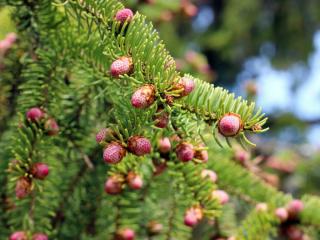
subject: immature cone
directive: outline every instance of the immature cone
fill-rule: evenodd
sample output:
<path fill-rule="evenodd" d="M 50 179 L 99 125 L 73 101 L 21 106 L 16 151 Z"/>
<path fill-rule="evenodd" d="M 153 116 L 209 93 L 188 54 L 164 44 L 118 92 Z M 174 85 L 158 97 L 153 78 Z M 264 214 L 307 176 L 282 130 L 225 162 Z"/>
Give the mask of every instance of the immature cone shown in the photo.
<path fill-rule="evenodd" d="M 120 57 L 120 58 L 116 60 L 112 63 L 110 68 L 110 72 L 113 77 L 117 78 L 121 75 L 128 74 L 132 71 L 133 66 L 132 62 L 132 58 L 128 57 Z"/>
<path fill-rule="evenodd" d="M 194 89 L 195 88 L 195 84 L 193 80 L 187 77 L 182 77 L 179 81 L 179 85 L 180 83 L 183 88 L 183 90 L 181 93 L 180 92 L 181 96 L 186 96 L 190 94 Z"/>
<path fill-rule="evenodd" d="M 40 162 L 38 163 L 33 164 L 32 168 L 31 169 L 31 174 L 32 174 L 34 178 L 41 180 L 45 179 L 49 173 L 49 168 L 47 164 L 41 163 Z"/>
<path fill-rule="evenodd" d="M 44 113 L 43 112 L 40 108 L 35 107 L 30 109 L 29 109 L 26 114 L 27 119 L 33 122 L 37 122 L 38 121 L 44 117 Z"/>
<path fill-rule="evenodd" d="M 48 236 L 45 234 L 41 233 L 37 233 L 32 236 L 32 240 L 48 240 Z"/>
<path fill-rule="evenodd" d="M 201 177 L 204 178 L 208 178 L 214 183 L 216 182 L 218 178 L 216 173 L 214 171 L 207 169 L 203 169 L 201 173 Z"/>
<path fill-rule="evenodd" d="M 12 233 L 9 238 L 9 240 L 28 240 L 27 235 L 25 232 L 21 231 L 17 231 L 17 232 Z"/>
<path fill-rule="evenodd" d="M 268 209 L 268 205 L 265 203 L 258 203 L 256 206 L 256 210 L 259 212 L 266 212 Z"/>
<path fill-rule="evenodd" d="M 160 223 L 156 221 L 151 221 L 147 224 L 147 228 L 149 235 L 153 236 L 156 235 L 160 234 L 163 230 L 163 225 Z"/>
<path fill-rule="evenodd" d="M 176 153 L 177 157 L 180 161 L 185 162 L 191 161 L 194 157 L 195 152 L 192 144 L 185 142 L 181 142 L 176 148 Z"/>
<path fill-rule="evenodd" d="M 118 175 L 112 175 L 114 176 L 110 176 L 105 183 L 105 192 L 111 195 L 115 195 L 120 193 L 122 192 L 123 180 L 122 176 Z"/>
<path fill-rule="evenodd" d="M 287 208 L 288 214 L 289 212 L 290 217 L 295 217 L 297 215 L 303 210 L 304 206 L 303 202 L 300 200 L 294 199 L 296 200 L 292 200 L 288 205 Z"/>
<path fill-rule="evenodd" d="M 160 113 L 154 117 L 155 122 L 155 126 L 161 128 L 166 128 L 169 122 L 169 113 L 164 110 L 159 110 L 156 112 Z"/>
<path fill-rule="evenodd" d="M 137 190 L 141 189 L 143 185 L 143 181 L 141 177 L 142 176 L 140 176 L 133 172 L 129 172 L 127 178 L 127 180 L 129 187 L 135 190 Z"/>
<path fill-rule="evenodd" d="M 133 13 L 131 9 L 125 8 L 126 9 L 119 10 L 116 14 L 115 18 L 116 20 L 122 22 L 120 23 L 124 23 L 126 21 L 130 21 L 133 17 Z"/>
<path fill-rule="evenodd" d="M 304 234 L 302 230 L 296 226 L 291 226 L 293 225 L 289 226 L 285 229 L 285 233 L 288 238 L 288 240 L 303 240 L 304 238 L 303 239 Z"/>
<path fill-rule="evenodd" d="M 198 159 L 205 163 L 208 161 L 208 151 L 204 149 L 200 150 L 197 150 L 195 153 L 195 154 L 194 158 Z M 204 147 L 203 143 L 201 146 L 200 144 L 200 147 Z"/>
<path fill-rule="evenodd" d="M 8 33 L 6 37 L 6 40 L 10 43 L 12 44 L 16 42 L 17 38 L 17 34 L 13 32 L 9 33 Z"/>
<path fill-rule="evenodd" d="M 184 223 L 186 226 L 193 227 L 200 221 L 203 217 L 202 209 L 198 207 L 193 207 L 189 209 L 188 209 L 185 214 L 184 219 Z"/>
<path fill-rule="evenodd" d="M 32 186 L 31 182 L 28 178 L 24 177 L 20 177 L 17 181 L 15 189 L 15 193 L 17 198 L 20 199 L 26 197 L 31 191 L 31 186 Z"/>
<path fill-rule="evenodd" d="M 152 105 L 154 103 L 155 99 L 155 93 L 156 91 L 154 85 L 148 84 L 146 85 L 144 85 L 136 90 L 133 94 L 131 98 L 131 102 L 132 106 L 139 109 L 143 109 L 148 107 Z"/>
<path fill-rule="evenodd" d="M 105 141 L 107 142 L 112 140 L 113 139 L 114 139 L 115 132 L 110 128 L 102 128 L 96 135 L 96 142 L 98 143 L 102 143 L 100 142 Z"/>
<path fill-rule="evenodd" d="M 227 113 L 219 120 L 218 125 L 218 129 L 221 135 L 225 136 L 226 137 L 230 137 L 235 136 L 239 133 L 242 128 L 242 122 L 240 116 L 240 115 L 233 113 Z"/>
<path fill-rule="evenodd" d="M 234 154 L 234 159 L 241 164 L 242 164 L 249 160 L 249 153 L 243 150 L 237 149 Z"/>
<path fill-rule="evenodd" d="M 159 152 L 164 154 L 170 152 L 171 148 L 171 143 L 169 138 L 167 137 L 166 137 L 159 139 L 158 144 L 158 146 Z"/>
<path fill-rule="evenodd" d="M 48 119 L 45 123 L 44 127 L 47 132 L 48 135 L 51 136 L 57 135 L 59 132 L 59 127 L 57 123 L 54 119 L 50 118 L 51 119 Z"/>
<path fill-rule="evenodd" d="M 275 214 L 277 217 L 281 222 L 285 222 L 288 218 L 288 211 L 284 208 L 278 208 L 275 210 Z"/>
<path fill-rule="evenodd" d="M 103 154 L 103 158 L 106 163 L 113 164 L 119 163 L 123 158 L 126 154 L 126 149 L 119 143 L 114 141 L 110 143 L 109 143 L 105 149 L 104 150 Z"/>
<path fill-rule="evenodd" d="M 123 228 L 125 229 L 119 229 L 121 230 L 117 231 L 116 236 L 116 240 L 134 240 L 135 238 L 135 233 L 132 229 L 128 228 Z"/>
<path fill-rule="evenodd" d="M 132 153 L 138 156 L 142 156 L 151 152 L 151 145 L 150 141 L 146 138 L 142 136 L 133 136 L 128 139 L 128 150 Z"/>
<path fill-rule="evenodd" d="M 212 198 L 213 198 L 217 199 L 220 203 L 220 204 L 224 205 L 225 204 L 229 201 L 229 196 L 225 191 L 221 190 L 215 190 L 212 192 L 212 196 L 211 194 Z"/>

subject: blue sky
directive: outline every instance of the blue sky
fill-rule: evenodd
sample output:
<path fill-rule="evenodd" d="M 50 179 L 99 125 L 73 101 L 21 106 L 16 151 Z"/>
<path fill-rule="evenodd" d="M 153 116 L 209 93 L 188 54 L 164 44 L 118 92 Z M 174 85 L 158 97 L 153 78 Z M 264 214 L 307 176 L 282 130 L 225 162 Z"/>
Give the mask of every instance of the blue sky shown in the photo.
<path fill-rule="evenodd" d="M 257 101 L 257 105 L 262 107 L 266 113 L 278 114 L 276 112 L 292 112 L 299 118 L 307 120 L 320 119 L 320 30 L 314 34 L 314 50 L 310 55 L 307 62 L 296 63 L 286 69 L 278 69 L 273 66 L 271 62 L 272 54 L 266 55 L 263 46 L 260 55 L 249 59 L 243 64 L 243 69 L 239 74 L 237 78 L 238 82 L 237 88 L 243 84 L 243 82 L 255 76 L 258 84 L 258 89 L 259 93 Z M 308 136 L 309 141 L 314 144 L 320 146 L 320 126 L 318 125 L 310 128 Z M 299 86 L 293 91 L 291 90 L 295 87 L 293 86 Z M 272 45 L 268 44 L 272 51 Z"/>

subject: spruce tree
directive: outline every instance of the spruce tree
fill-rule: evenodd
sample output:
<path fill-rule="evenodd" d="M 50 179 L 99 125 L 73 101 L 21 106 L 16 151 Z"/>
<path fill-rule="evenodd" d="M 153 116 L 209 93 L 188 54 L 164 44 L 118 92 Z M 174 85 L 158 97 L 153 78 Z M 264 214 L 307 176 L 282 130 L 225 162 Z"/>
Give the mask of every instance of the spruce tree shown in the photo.
<path fill-rule="evenodd" d="M 8 101 L 7 108 L 3 108 L 0 130 L 0 170 L 1 192 L 0 238 L 13 240 L 76 239 L 179 239 L 238 239 L 261 240 L 272 239 L 278 235 L 291 236 L 294 232 L 297 240 L 307 238 L 301 230 L 312 231 L 320 228 L 320 199 L 306 194 L 300 201 L 279 191 L 264 182 L 245 167 L 240 157 L 235 154 L 231 147 L 237 145 L 245 149 L 254 146 L 247 136 L 265 132 L 267 119 L 258 107 L 234 94 L 187 74 L 183 75 L 177 71 L 174 59 L 170 56 L 153 25 L 144 16 L 125 7 L 118 0 L 73 0 L 63 1 L 37 0 L 0 0 L 1 6 L 12 6 L 12 16 L 18 31 L 18 36 L 11 34 L 5 38 L 6 47 L 1 46 L 1 92 Z"/>

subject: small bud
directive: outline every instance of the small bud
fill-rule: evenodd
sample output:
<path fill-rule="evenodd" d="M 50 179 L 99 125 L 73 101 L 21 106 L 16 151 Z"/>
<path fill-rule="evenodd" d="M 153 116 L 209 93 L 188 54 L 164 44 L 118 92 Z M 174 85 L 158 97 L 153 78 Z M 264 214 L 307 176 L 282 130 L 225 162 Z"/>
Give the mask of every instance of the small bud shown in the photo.
<path fill-rule="evenodd" d="M 229 201 L 229 196 L 225 191 L 221 190 L 215 190 L 212 192 L 212 196 L 211 194 L 212 198 L 213 198 L 217 199 L 220 203 L 220 204 L 224 205 L 225 204 Z"/>
<path fill-rule="evenodd" d="M 59 127 L 57 123 L 54 119 L 50 118 L 51 119 L 48 119 L 45 123 L 44 127 L 47 132 L 49 136 L 53 136 L 58 134 L 59 132 Z"/>
<path fill-rule="evenodd" d="M 103 153 L 103 158 L 106 163 L 113 164 L 119 163 L 125 156 L 126 154 L 126 149 L 119 143 L 114 141 L 110 143 L 109 143 L 105 149 Z"/>
<path fill-rule="evenodd" d="M 143 181 L 141 177 L 142 176 L 140 176 L 133 172 L 129 172 L 127 178 L 127 180 L 129 187 L 135 190 L 137 190 L 141 189 L 143 185 Z"/>
<path fill-rule="evenodd" d="M 185 142 L 181 142 L 176 148 L 176 153 L 177 157 L 180 161 L 185 162 L 191 161 L 194 157 L 195 152 L 192 144 Z"/>
<path fill-rule="evenodd" d="M 155 93 L 156 91 L 154 85 L 148 84 L 146 85 L 144 85 L 136 90 L 133 94 L 131 98 L 131 102 L 132 106 L 139 109 L 143 109 L 148 107 L 152 105 L 154 103 L 155 99 Z"/>
<path fill-rule="evenodd" d="M 121 230 L 117 231 L 116 236 L 116 240 L 134 240 L 135 238 L 135 233 L 132 229 L 128 228 L 123 228 L 125 229 L 119 229 Z"/>
<path fill-rule="evenodd" d="M 302 230 L 296 226 L 290 225 L 292 226 L 288 226 L 285 230 L 285 234 L 287 235 L 288 239 L 289 240 L 303 240 L 303 236 L 304 234 Z"/>
<path fill-rule="evenodd" d="M 148 234 L 152 236 L 160 234 L 163 230 L 163 225 L 160 223 L 156 221 L 150 221 L 147 225 Z"/>
<path fill-rule="evenodd" d="M 155 168 L 154 171 L 154 175 L 156 176 L 162 174 L 167 168 L 167 163 L 164 161 L 161 162 L 160 160 L 159 162 L 154 159 L 153 158 L 153 163 Z"/>
<path fill-rule="evenodd" d="M 214 171 L 207 169 L 203 169 L 201 173 L 201 177 L 205 179 L 205 178 L 209 178 L 214 184 L 216 182 L 218 178 L 216 173 Z"/>
<path fill-rule="evenodd" d="M 226 137 L 230 137 L 235 136 L 239 133 L 242 128 L 242 122 L 240 116 L 240 115 L 233 113 L 227 113 L 219 120 L 218 127 L 220 134 Z"/>
<path fill-rule="evenodd" d="M 179 85 L 180 83 L 183 88 L 183 92 L 181 92 L 181 96 L 186 96 L 190 94 L 194 89 L 195 88 L 195 84 L 193 80 L 187 77 L 183 77 L 179 80 Z"/>
<path fill-rule="evenodd" d="M 186 226 L 193 227 L 203 218 L 203 213 L 201 208 L 199 207 L 192 207 L 187 210 L 184 217 L 184 223 Z"/>
<path fill-rule="evenodd" d="M 169 138 L 167 137 L 166 137 L 159 139 L 158 144 L 158 146 L 159 152 L 164 154 L 170 152 L 171 148 L 171 143 Z"/>
<path fill-rule="evenodd" d="M 28 238 L 27 239 L 27 234 L 25 232 L 21 231 L 17 231 L 17 232 L 12 233 L 10 236 L 9 240 L 27 240 Z"/>
<path fill-rule="evenodd" d="M 151 151 L 151 144 L 149 140 L 149 139 L 146 138 L 141 136 L 133 136 L 128 139 L 128 150 L 132 153 L 138 156 L 142 156 L 150 153 Z"/>
<path fill-rule="evenodd" d="M 38 121 L 44 117 L 44 113 L 43 112 L 40 108 L 35 107 L 30 109 L 29 109 L 26 114 L 27 119 L 33 122 L 37 122 Z"/>
<path fill-rule="evenodd" d="M 17 181 L 15 189 L 16 197 L 19 199 L 21 199 L 27 196 L 31 191 L 31 186 L 32 186 L 31 182 L 28 178 L 24 177 L 20 177 Z"/>
<path fill-rule="evenodd" d="M 110 176 L 105 183 L 105 192 L 111 195 L 115 195 L 121 193 L 123 188 L 123 177 L 119 175 L 112 175 L 114 176 Z"/>
<path fill-rule="evenodd" d="M 169 113 L 167 113 L 164 109 L 163 111 L 162 109 L 157 111 L 158 113 L 154 118 L 155 122 L 155 126 L 161 128 L 166 128 L 169 122 Z"/>
<path fill-rule="evenodd" d="M 275 214 L 277 217 L 281 222 L 285 222 L 288 218 L 288 211 L 284 208 L 278 208 L 275 210 Z"/>
<path fill-rule="evenodd" d="M 49 173 L 49 169 L 48 165 L 38 162 L 40 163 L 37 163 L 33 164 L 32 168 L 31 169 L 31 174 L 32 174 L 34 178 L 41 180 L 45 179 Z"/>
<path fill-rule="evenodd" d="M 208 151 L 204 149 L 200 150 L 197 150 L 195 153 L 195 154 L 194 158 L 198 159 L 202 161 L 204 163 L 208 162 Z M 200 148 L 205 146 L 203 144 L 199 146 Z"/>
<path fill-rule="evenodd" d="M 32 240 L 48 240 L 48 236 L 45 234 L 41 233 L 37 233 L 32 236 Z"/>
<path fill-rule="evenodd" d="M 6 35 L 6 40 L 11 44 L 15 43 L 17 39 L 17 34 L 13 32 L 9 33 Z"/>
<path fill-rule="evenodd" d="M 196 16 L 198 12 L 198 8 L 193 4 L 188 2 L 186 3 L 181 6 L 182 11 L 185 16 L 190 18 Z"/>
<path fill-rule="evenodd" d="M 102 128 L 96 135 L 96 142 L 98 143 L 102 143 L 100 142 L 104 141 L 108 142 L 114 139 L 115 133 L 111 128 Z"/>
<path fill-rule="evenodd" d="M 126 21 L 131 21 L 131 20 L 133 17 L 133 13 L 131 9 L 125 8 L 126 9 L 119 10 L 116 14 L 115 18 L 116 20 L 122 22 L 120 23 L 124 23 Z"/>
<path fill-rule="evenodd" d="M 265 203 L 258 203 L 256 206 L 256 211 L 261 212 L 266 212 L 268 209 L 268 205 Z"/>
<path fill-rule="evenodd" d="M 288 212 L 291 217 L 295 217 L 298 214 L 303 210 L 304 206 L 303 202 L 300 200 L 294 199 L 296 200 L 292 200 L 288 205 L 287 208 Z"/>
<path fill-rule="evenodd" d="M 132 70 L 133 69 L 132 58 L 128 57 L 122 57 L 116 60 L 112 63 L 110 68 L 110 72 L 113 77 L 118 78 L 120 75 L 129 74 Z"/>
<path fill-rule="evenodd" d="M 249 160 L 249 153 L 243 150 L 237 149 L 234 154 L 234 159 L 241 164 L 242 164 Z"/>

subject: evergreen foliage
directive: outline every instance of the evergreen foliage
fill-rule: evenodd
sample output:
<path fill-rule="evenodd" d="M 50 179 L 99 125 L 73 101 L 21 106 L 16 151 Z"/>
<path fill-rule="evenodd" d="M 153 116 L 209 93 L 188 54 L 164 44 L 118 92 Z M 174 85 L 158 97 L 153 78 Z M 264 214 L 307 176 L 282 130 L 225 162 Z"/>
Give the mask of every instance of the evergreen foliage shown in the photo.
<path fill-rule="evenodd" d="M 293 199 L 261 181 L 257 176 L 233 161 L 233 152 L 228 148 L 238 141 L 244 148 L 254 144 L 247 139 L 247 134 L 258 134 L 267 130 L 264 126 L 267 120 L 261 110 L 256 108 L 255 104 L 234 96 L 226 90 L 193 77 L 188 74 L 182 76 L 177 70 L 173 59 L 151 23 L 137 11 L 132 19 L 123 22 L 117 21 L 114 16 L 124 7 L 118 0 L 79 0 L 59 1 L 41 0 L 33 1 L 11 0 L 0 0 L 0 6 L 12 6 L 12 16 L 17 26 L 19 37 L 4 63 L 6 68 L 0 78 L 1 90 L 5 104 L 1 104 L 0 119 L 3 124 L 0 128 L 0 181 L 1 185 L 0 238 L 6 239 L 15 231 L 25 231 L 30 240 L 35 233 L 44 233 L 51 239 L 121 239 L 122 229 L 129 228 L 135 231 L 136 239 L 196 239 L 205 235 L 207 239 L 233 236 L 237 239 L 268 239 L 277 234 L 277 229 L 281 224 L 274 214 L 275 209 L 286 205 Z M 303 200 L 304 208 L 294 223 L 317 230 L 320 220 L 319 206 L 320 201 L 317 197 L 305 196 Z M 220 118 L 230 113 L 237 115 L 241 121 L 238 134 L 233 137 L 223 137 L 218 130 Z M 155 87 L 155 92 L 148 107 L 141 109 L 134 108 L 131 103 L 132 94 L 145 85 Z M 118 164 L 107 164 L 103 163 L 102 150 L 111 142 L 118 142 L 127 152 Z M 151 141 L 152 152 L 139 157 L 129 152 L 128 141 L 132 136 L 143 136 Z M 116 78 L 110 72 L 111 63 L 122 57 L 131 58 L 132 69 Z M 193 159 L 188 162 L 179 161 L 175 151 L 182 142 L 192 144 Z M 120 179 L 121 193 L 114 196 L 106 194 L 103 190 L 106 179 L 116 176 Z M 197 208 L 201 213 L 195 228 L 184 225 L 184 216 L 189 208 Z M 33 168 L 38 161 L 49 165 L 50 174 L 43 180 L 36 179 Z M 128 175 L 133 172 L 143 179 L 143 189 L 134 190 L 128 186 Z M 158 152 L 158 140 L 162 137 L 169 137 L 171 141 L 171 152 L 163 153 Z M 104 139 L 97 144 L 93 137 L 102 127 L 111 129 L 110 140 Z M 155 127 L 155 122 L 162 110 L 169 115 L 170 120 L 166 128 Z M 225 205 L 211 193 L 218 189 L 223 189 L 230 195 L 231 201 Z M 29 109 L 38 107 L 44 114 L 43 118 L 33 122 L 26 114 Z M 187 88 L 181 85 L 181 78 L 192 80 L 196 88 L 187 96 L 182 95 Z M 202 175 L 203 168 L 213 170 L 219 175 L 217 183 Z M 22 178 L 28 182 L 24 184 L 25 196 L 17 198 L 17 184 Z M 240 217 L 233 206 L 240 202 L 249 209 L 245 215 Z M 52 134 L 48 121 L 53 119 L 59 125 L 59 134 Z M 263 212 L 256 211 L 255 204 L 265 202 L 269 208 Z M 18 91 L 19 95 L 11 95 L 13 88 Z M 10 106 L 2 110 L 9 100 Z M 209 153 L 209 161 L 203 154 Z"/>

